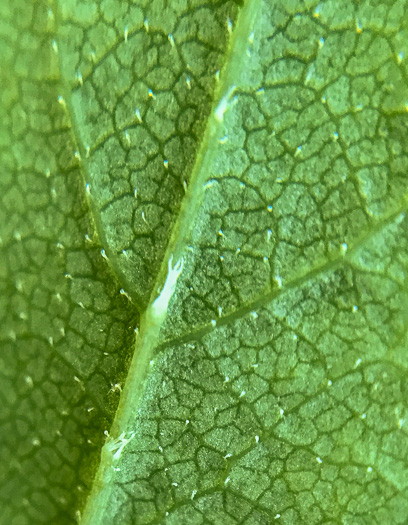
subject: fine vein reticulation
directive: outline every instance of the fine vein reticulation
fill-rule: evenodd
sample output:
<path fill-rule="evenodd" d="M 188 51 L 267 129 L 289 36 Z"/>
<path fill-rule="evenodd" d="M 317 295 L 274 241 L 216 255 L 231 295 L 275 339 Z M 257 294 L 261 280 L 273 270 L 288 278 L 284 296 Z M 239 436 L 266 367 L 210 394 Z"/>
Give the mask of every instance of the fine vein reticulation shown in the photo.
<path fill-rule="evenodd" d="M 407 398 L 408 256 L 407 182 L 408 163 L 408 5 L 406 0 L 334 2 L 330 0 L 166 1 L 71 0 L 4 1 L 0 7 L 0 48 L 2 52 L 0 115 L 0 363 L 1 427 L 0 524 L 232 524 L 405 524 L 408 513 Z"/>

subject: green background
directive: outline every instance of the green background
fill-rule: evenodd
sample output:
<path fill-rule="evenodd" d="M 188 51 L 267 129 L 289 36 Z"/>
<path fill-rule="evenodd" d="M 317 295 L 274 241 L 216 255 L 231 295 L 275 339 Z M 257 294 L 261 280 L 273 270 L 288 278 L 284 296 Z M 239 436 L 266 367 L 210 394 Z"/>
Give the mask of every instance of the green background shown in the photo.
<path fill-rule="evenodd" d="M 49 524 L 198 524 L 404 524 L 408 518 L 407 350 L 408 302 L 407 278 L 408 262 L 407 176 L 408 160 L 408 1 L 263 0 L 229 1 L 2 0 L 0 14 L 0 525 Z M 169 260 L 184 262 L 173 295 L 159 317 L 152 307 L 166 280 Z"/>

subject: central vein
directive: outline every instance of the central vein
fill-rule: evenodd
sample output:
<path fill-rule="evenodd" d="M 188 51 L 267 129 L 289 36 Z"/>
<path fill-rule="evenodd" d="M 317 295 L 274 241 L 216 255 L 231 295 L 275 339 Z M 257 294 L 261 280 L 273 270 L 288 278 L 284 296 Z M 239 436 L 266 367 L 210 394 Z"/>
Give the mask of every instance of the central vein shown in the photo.
<path fill-rule="evenodd" d="M 135 350 L 117 412 L 111 428 L 110 439 L 102 449 L 101 460 L 85 510 L 81 525 L 99 525 L 103 523 L 106 510 L 111 503 L 111 498 L 114 488 L 115 472 L 112 453 L 112 442 L 122 444 L 114 448 L 122 452 L 126 443 L 130 441 L 137 419 L 137 410 L 142 401 L 148 377 L 149 365 L 153 358 L 159 341 L 160 329 L 166 318 L 168 305 L 175 290 L 177 278 L 181 271 L 191 229 L 203 201 L 205 192 L 205 186 L 211 172 L 217 144 L 223 133 L 223 120 L 244 64 L 243 58 L 247 51 L 249 42 L 253 40 L 253 26 L 261 5 L 261 0 L 247 0 L 239 15 L 236 26 L 232 35 L 226 57 L 226 62 L 214 95 L 214 103 L 196 159 L 187 193 L 182 203 L 179 215 L 172 232 L 166 253 L 147 308 L 141 317 L 140 333 L 137 338 Z M 156 294 L 161 286 L 161 295 Z"/>

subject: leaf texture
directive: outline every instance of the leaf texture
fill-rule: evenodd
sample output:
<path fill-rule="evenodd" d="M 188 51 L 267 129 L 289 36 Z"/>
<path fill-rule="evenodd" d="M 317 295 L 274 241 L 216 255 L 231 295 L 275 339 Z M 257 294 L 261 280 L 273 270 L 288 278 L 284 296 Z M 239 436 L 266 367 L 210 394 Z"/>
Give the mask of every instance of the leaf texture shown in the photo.
<path fill-rule="evenodd" d="M 408 147 L 408 1 L 250 0 L 244 2 L 76 0 L 24 2 L 7 0 L 1 5 L 0 46 L 3 52 L 0 134 L 1 167 L 0 248 L 0 338 L 1 424 L 0 523 L 167 524 L 404 524 L 408 516 L 407 395 L 408 252 L 407 187 Z"/>

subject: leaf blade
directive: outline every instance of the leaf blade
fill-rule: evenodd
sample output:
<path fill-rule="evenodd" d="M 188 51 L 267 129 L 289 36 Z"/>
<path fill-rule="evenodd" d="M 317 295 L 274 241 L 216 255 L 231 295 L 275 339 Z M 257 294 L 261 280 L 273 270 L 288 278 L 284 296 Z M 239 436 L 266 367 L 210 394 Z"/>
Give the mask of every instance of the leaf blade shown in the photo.
<path fill-rule="evenodd" d="M 160 20 L 161 5 L 62 2 L 57 18 L 59 48 L 65 93 L 56 112 L 58 72 L 53 70 L 49 91 L 32 90 L 28 105 L 44 101 L 24 141 L 25 128 L 8 92 L 3 99 L 2 164 L 22 163 L 27 171 L 59 156 L 50 176 L 58 182 L 57 202 L 71 222 L 61 225 L 58 209 L 46 214 L 32 204 L 36 230 L 48 232 L 44 250 L 54 255 L 53 241 L 68 256 L 49 258 L 29 304 L 31 331 L 41 330 L 38 355 L 60 354 L 79 374 L 73 377 L 61 365 L 49 367 L 58 384 L 74 393 L 68 419 L 83 422 L 88 397 L 106 416 L 107 427 L 116 408 L 106 400 L 122 387 L 114 375 L 126 371 L 136 312 L 124 298 L 129 295 L 143 312 L 133 362 L 110 435 L 102 449 L 102 475 L 94 481 L 94 491 L 108 487 L 104 505 L 90 502 L 85 519 L 92 523 L 268 523 L 275 519 L 285 522 L 403 523 L 407 512 L 406 405 L 407 290 L 406 149 L 406 2 L 369 3 L 297 2 L 262 2 L 262 12 L 244 38 L 234 18 L 232 40 L 245 42 L 240 52 L 216 50 L 218 63 L 225 61 L 218 94 L 210 88 L 194 107 L 204 107 L 194 163 L 181 168 L 194 174 L 180 209 L 178 200 L 158 242 L 157 261 L 148 268 L 150 278 L 133 281 L 133 262 L 122 272 L 117 242 L 127 235 L 118 229 L 108 243 L 106 232 L 114 223 L 97 219 L 104 205 L 92 212 L 111 264 L 106 269 L 95 245 L 90 253 L 82 236 L 94 223 L 86 204 L 71 206 L 77 190 L 94 197 L 95 181 L 103 201 L 104 175 L 109 172 L 120 193 L 124 170 L 135 170 L 144 153 L 136 148 L 133 160 L 118 158 L 131 137 L 126 112 L 118 113 L 122 128 L 109 130 L 108 119 L 99 128 L 90 121 L 94 100 L 110 114 L 131 84 L 129 73 L 135 66 L 129 48 L 149 61 L 146 35 L 153 36 L 167 61 L 178 45 L 195 57 L 193 66 L 206 78 L 196 42 L 213 51 L 212 26 L 203 22 L 217 19 L 223 34 L 231 28 L 226 19 L 231 5 L 187 6 L 187 17 L 180 2 L 167 7 L 166 19 Z M 41 266 L 43 249 L 29 227 L 15 232 L 15 216 L 25 219 L 21 208 L 1 222 L 7 257 L 0 259 L 0 285 L 11 297 L 1 310 L 2 327 L 13 327 L 14 338 L 0 329 L 6 353 L 13 347 L 29 356 L 26 337 L 34 337 L 12 317 L 29 282 L 12 283 L 26 252 Z M 142 73 L 154 89 L 133 93 L 137 100 L 160 103 L 163 111 L 132 112 L 132 122 L 166 144 L 170 131 L 165 105 L 153 83 L 173 81 L 160 64 L 158 78 L 149 71 Z M 53 486 L 48 499 L 34 486 L 25 515 L 39 522 L 57 517 L 70 524 L 75 497 L 60 503 Z M 114 323 L 125 337 L 119 362 L 105 373 L 99 356 L 105 347 L 97 328 Z M 3 71 L 6 77 L 41 79 L 48 57 L 29 71 L 30 51 Z M 45 290 L 62 283 L 70 315 L 50 306 L 42 318 L 36 317 Z M 62 146 L 72 149 L 64 100 L 72 113 L 80 112 L 75 134 L 81 144 L 82 175 Z M 100 444 L 105 420 L 72 431 L 75 444 L 95 435 Z M 53 453 L 45 445 L 32 445 L 40 448 L 24 467 L 48 465 Z M 65 344 L 46 330 L 62 317 L 71 332 Z M 8 523 L 28 484 L 23 482 L 0 519 Z M 48 113 L 59 134 L 53 150 L 45 139 Z M 9 385 L 7 366 L 19 377 L 18 362 L 2 361 L 3 384 Z M 129 224 L 129 208 L 125 205 L 110 215 L 122 217 L 113 226 Z M 150 315 L 160 284 L 164 284 L 160 315 Z M 36 24 L 49 30 L 44 2 Z M 84 458 L 80 466 L 89 484 L 93 470 Z M 5 197 L 9 214 L 16 195 L 15 188 Z M 73 481 L 62 470 L 58 480 L 71 488 Z M 97 82 L 101 94 L 90 92 L 80 100 L 84 91 Z M 61 442 L 70 442 L 72 428 L 67 424 Z M 40 405 L 36 383 L 28 398 Z M 3 495 L 17 483 L 2 479 Z M 208 130 L 216 130 L 206 143 L 203 127 L 208 119 Z M 155 172 L 142 170 L 146 187 Z M 64 187 L 74 172 L 78 186 Z M 76 452 L 63 453 L 63 461 L 72 462 Z M 126 199 L 134 200 L 133 187 L 126 187 Z M 45 436 L 54 429 L 35 423 Z M 86 188 L 92 161 L 95 177 Z M 93 372 L 104 375 L 102 383 L 94 382 Z M 114 138 L 121 147 L 105 148 Z M 44 507 L 42 516 L 35 507 L 39 500 Z M 7 173 L 0 179 L 8 189 Z M 183 76 L 185 93 L 191 90 Z"/>
<path fill-rule="evenodd" d="M 292 523 L 307 521 L 318 523 L 324 515 L 348 520 L 355 518 L 359 504 L 373 517 L 380 502 L 380 513 L 395 507 L 404 488 L 404 463 L 399 463 L 400 480 L 390 472 L 385 455 L 371 448 L 380 435 L 372 428 L 387 417 L 389 429 L 398 427 L 397 419 L 385 415 L 388 410 L 402 411 L 403 378 L 386 356 L 394 331 L 405 338 L 407 293 L 402 281 L 395 287 L 385 274 L 375 246 L 381 243 L 382 255 L 388 261 L 396 248 L 400 261 L 406 260 L 406 196 L 398 171 L 387 205 L 375 214 L 356 183 L 366 160 L 361 164 L 352 156 L 365 148 L 364 140 L 354 149 L 347 141 L 349 119 L 341 127 L 336 115 L 345 111 L 333 88 L 315 102 L 308 87 L 295 86 L 304 74 L 304 86 L 311 82 L 305 66 L 301 71 L 290 57 L 283 68 L 279 59 L 271 65 L 254 64 L 251 58 L 242 69 L 245 73 L 234 85 L 235 106 L 228 113 L 222 96 L 215 113 L 228 131 L 218 143 L 207 179 L 212 195 L 205 200 L 186 243 L 193 248 L 185 271 L 180 277 L 176 301 L 172 305 L 145 390 L 137 415 L 129 413 L 129 427 L 138 432 L 135 441 L 125 451 L 114 494 L 122 500 L 119 508 L 106 504 L 103 522 L 134 520 L 138 522 L 195 523 L 233 519 L 234 509 L 227 499 L 246 501 L 246 510 L 234 517 L 257 523 L 276 518 Z M 254 190 L 262 194 L 262 179 L 249 178 L 247 168 L 229 164 L 240 155 L 242 127 L 246 132 L 246 150 L 255 164 L 276 167 L 282 152 L 272 142 L 262 148 L 261 128 L 270 131 L 267 118 L 257 117 L 251 142 L 251 127 L 242 125 L 243 109 L 256 97 L 269 120 L 282 114 L 275 95 L 283 97 L 283 106 L 291 109 L 275 131 L 286 154 L 287 179 L 264 175 L 264 190 L 273 192 L 261 211 L 254 194 L 237 200 L 238 191 Z M 243 286 L 235 285 L 238 301 L 230 305 L 231 287 L 223 294 L 218 267 L 228 268 L 227 284 L 242 274 L 242 263 L 231 262 L 241 256 L 242 244 L 227 243 L 231 228 L 247 224 L 252 211 L 257 219 L 247 228 L 247 258 L 260 264 L 247 270 L 248 295 L 242 295 Z M 382 373 L 398 386 L 396 396 L 385 409 L 374 399 L 370 415 L 347 402 L 343 385 L 354 381 L 353 400 L 375 396 L 365 383 L 375 384 Z M 288 32 L 300 39 L 299 54 L 306 46 L 294 31 L 306 24 L 312 46 L 304 65 L 320 67 L 321 51 L 338 39 L 334 22 L 333 42 L 326 33 L 323 43 L 310 28 L 306 8 L 304 18 L 287 16 Z M 316 204 L 318 193 L 312 192 L 313 158 L 321 159 L 325 171 L 330 154 L 340 162 L 326 177 L 328 197 Z M 396 292 L 392 322 L 382 331 L 373 329 L 372 319 L 386 316 L 386 307 L 372 310 L 371 302 L 379 301 L 374 287 L 381 287 L 385 303 Z M 275 28 L 255 26 L 254 48 L 266 59 L 274 41 Z M 286 457 L 272 479 L 259 464 L 268 463 L 268 452 L 286 446 Z M 271 263 L 282 265 L 276 273 L 263 271 L 270 232 L 278 232 Z M 146 501 L 136 497 L 143 480 L 152 480 L 156 472 L 162 476 Z M 377 486 L 369 498 L 343 486 L 343 478 L 354 484 Z M 198 458 L 200 454 L 214 454 L 213 469 L 203 474 Z M 333 492 L 356 501 L 345 512 L 333 501 Z M 317 503 L 312 507 L 295 496 L 305 490 L 313 494 Z M 325 472 L 338 472 L 336 484 L 318 480 Z M 320 228 L 308 252 L 307 230 L 311 236 L 319 221 L 327 228 Z M 279 58 L 291 43 L 279 40 L 274 52 Z M 261 90 L 255 67 L 264 68 L 265 87 Z M 316 423 L 308 419 L 308 410 L 314 414 L 314 404 L 320 405 Z M 340 166 L 346 169 L 351 180 L 342 184 Z M 309 152 L 296 141 L 302 137 L 309 138 Z M 234 201 L 248 207 L 240 219 Z M 354 25 L 344 20 L 355 47 Z M 282 247 L 292 242 L 293 252 L 279 251 L 279 240 Z M 387 162 L 383 154 L 373 159 L 377 166 Z M 249 234 L 257 235 L 264 225 L 264 234 L 251 243 Z M 287 221 L 294 216 L 301 234 Z M 191 405 L 181 394 L 185 390 L 194 400 Z M 249 83 L 245 66 L 253 65 Z M 132 487 L 132 498 L 125 494 L 124 487 Z M 230 212 L 231 218 L 226 227 L 221 223 Z M 355 332 L 360 334 L 358 344 L 352 345 Z M 262 22 L 269 17 L 265 2 Z M 391 129 L 401 117 L 390 118 Z M 310 221 L 310 210 L 321 215 Z M 343 135 L 339 138 L 333 125 L 338 125 Z M 211 300 L 211 280 L 217 283 Z M 371 120 L 370 107 L 362 113 Z M 187 302 L 201 293 L 196 304 Z M 327 86 L 336 79 L 327 74 Z M 362 428 L 368 416 L 370 430 Z M 301 230 L 301 220 L 311 222 Z M 366 275 L 371 269 L 379 279 Z M 387 492 L 388 504 L 380 495 Z M 299 52 L 292 45 L 291 56 Z M 329 228 L 334 217 L 338 225 Z M 300 115 L 297 125 L 293 111 Z M 403 243 L 397 248 L 398 235 Z M 362 133 L 372 133 L 362 126 Z"/>

